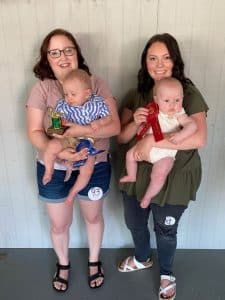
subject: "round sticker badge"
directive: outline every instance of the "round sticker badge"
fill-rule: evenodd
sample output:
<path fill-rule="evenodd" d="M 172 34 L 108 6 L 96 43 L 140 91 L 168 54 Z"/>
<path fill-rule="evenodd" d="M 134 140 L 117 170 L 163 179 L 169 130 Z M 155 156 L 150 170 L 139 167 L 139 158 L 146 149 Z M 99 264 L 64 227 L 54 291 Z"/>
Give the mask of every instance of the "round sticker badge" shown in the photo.
<path fill-rule="evenodd" d="M 166 216 L 165 223 L 165 225 L 171 226 L 175 224 L 176 221 L 174 217 L 170 216 Z"/>
<path fill-rule="evenodd" d="M 103 194 L 103 190 L 99 187 L 92 187 L 88 192 L 88 196 L 90 200 L 94 201 L 99 200 L 102 198 Z"/>

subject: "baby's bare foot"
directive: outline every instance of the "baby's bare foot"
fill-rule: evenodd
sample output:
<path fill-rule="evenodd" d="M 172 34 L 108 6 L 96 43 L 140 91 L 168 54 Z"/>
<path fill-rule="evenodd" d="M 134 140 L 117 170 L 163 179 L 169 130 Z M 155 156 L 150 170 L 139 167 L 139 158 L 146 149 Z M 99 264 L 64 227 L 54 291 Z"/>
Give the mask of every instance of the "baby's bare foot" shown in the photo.
<path fill-rule="evenodd" d="M 144 198 L 146 197 L 142 198 L 140 205 L 141 208 L 146 208 L 150 205 L 151 199 L 152 198 L 148 199 L 150 198 Z"/>
<path fill-rule="evenodd" d="M 136 178 L 134 177 L 132 177 L 128 175 L 126 176 L 125 176 L 121 178 L 120 179 L 121 184 L 122 183 L 131 182 L 135 182 L 136 180 Z"/>
<path fill-rule="evenodd" d="M 74 200 L 73 201 L 73 197 L 72 199 L 68 197 L 67 198 L 65 202 L 66 205 L 72 205 Z"/>
<path fill-rule="evenodd" d="M 70 191 L 66 199 L 65 203 L 69 205 L 73 204 L 74 199 L 77 194 L 77 192 L 74 192 Z"/>
<path fill-rule="evenodd" d="M 43 185 L 45 185 L 51 181 L 52 176 L 47 174 L 45 176 L 44 174 L 42 181 Z"/>

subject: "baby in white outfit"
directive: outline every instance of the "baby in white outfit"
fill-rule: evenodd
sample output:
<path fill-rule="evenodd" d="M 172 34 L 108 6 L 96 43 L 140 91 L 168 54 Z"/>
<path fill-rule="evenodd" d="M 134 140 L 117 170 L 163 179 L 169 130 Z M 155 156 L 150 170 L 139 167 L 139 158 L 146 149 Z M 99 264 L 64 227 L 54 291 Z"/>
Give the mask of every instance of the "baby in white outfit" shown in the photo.
<path fill-rule="evenodd" d="M 154 90 L 154 101 L 158 104 L 159 110 L 158 118 L 161 129 L 163 133 L 170 133 L 169 141 L 175 144 L 177 144 L 194 134 L 197 129 L 197 126 L 193 119 L 186 114 L 182 106 L 183 98 L 183 89 L 181 84 L 176 78 L 164 78 L 156 83 Z M 167 177 L 173 166 L 177 150 L 152 147 L 147 161 L 153 164 L 150 181 L 146 192 L 144 196 L 141 200 L 140 206 L 143 208 L 148 208 L 152 198 L 159 193 L 164 184 Z M 121 178 L 119 182 L 136 182 L 137 162 L 134 155 L 136 148 L 136 144 L 126 153 L 126 163 L 127 175 Z M 150 128 L 147 134 L 152 134 L 152 129 Z"/>

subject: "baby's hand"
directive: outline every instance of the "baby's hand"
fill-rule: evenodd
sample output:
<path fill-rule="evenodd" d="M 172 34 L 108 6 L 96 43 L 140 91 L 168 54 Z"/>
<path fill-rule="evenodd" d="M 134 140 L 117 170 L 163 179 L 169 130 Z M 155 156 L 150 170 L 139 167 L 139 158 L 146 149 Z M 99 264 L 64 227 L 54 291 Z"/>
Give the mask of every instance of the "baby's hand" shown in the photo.
<path fill-rule="evenodd" d="M 88 155 L 88 149 L 86 148 L 81 149 L 79 152 L 77 152 L 72 148 L 67 148 L 63 150 L 58 154 L 58 158 L 65 160 L 67 160 L 71 162 L 79 161 L 85 159 L 87 159 Z"/>
<path fill-rule="evenodd" d="M 98 128 L 98 123 L 95 122 L 97 121 L 92 121 L 90 124 L 91 127 L 95 132 Z"/>
<path fill-rule="evenodd" d="M 183 140 L 183 136 L 179 133 L 181 132 L 175 132 L 177 133 L 173 133 L 169 135 L 169 141 L 176 145 L 177 144 L 178 144 Z"/>
<path fill-rule="evenodd" d="M 67 120 L 63 118 L 61 119 L 62 121 L 62 125 L 64 126 L 68 126 L 69 127 L 73 125 L 75 123 L 67 121 Z"/>
<path fill-rule="evenodd" d="M 177 144 L 176 134 L 171 134 L 169 137 L 169 141 L 174 144 Z"/>

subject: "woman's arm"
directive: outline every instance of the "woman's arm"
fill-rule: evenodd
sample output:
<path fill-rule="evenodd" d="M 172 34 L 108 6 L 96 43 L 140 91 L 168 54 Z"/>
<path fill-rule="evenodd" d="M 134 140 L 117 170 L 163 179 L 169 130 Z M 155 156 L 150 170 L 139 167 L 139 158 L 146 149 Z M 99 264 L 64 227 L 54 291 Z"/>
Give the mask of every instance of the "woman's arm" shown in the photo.
<path fill-rule="evenodd" d="M 83 125 L 75 124 L 70 122 L 66 122 L 63 124 L 69 127 L 62 136 L 63 137 L 80 137 L 78 136 L 97 138 L 108 138 L 115 135 L 119 134 L 120 130 L 120 122 L 115 101 L 113 98 L 107 98 L 109 99 L 105 99 L 109 107 L 111 119 L 111 122 L 109 122 L 104 126 L 102 126 L 102 124 L 101 119 L 95 121 L 95 129 L 94 127 L 93 129 L 91 125 Z M 58 134 L 57 137 L 59 137 Z"/>
<path fill-rule="evenodd" d="M 42 110 L 30 107 L 27 107 L 27 130 L 29 139 L 31 142 L 38 150 L 43 151 L 45 150 L 48 144 L 49 139 L 45 133 L 43 126 L 43 122 L 45 113 Z"/>
<path fill-rule="evenodd" d="M 112 120 L 111 115 L 107 115 L 109 116 L 102 117 L 99 119 L 91 122 L 90 124 L 93 130 L 95 131 L 99 129 L 99 126 L 107 126 Z"/>
<path fill-rule="evenodd" d="M 197 126 L 197 129 L 195 133 L 190 137 L 186 139 L 182 142 L 176 145 L 171 142 L 166 138 L 164 140 L 157 142 L 155 142 L 153 137 L 152 135 L 148 135 L 138 142 L 136 146 L 136 153 L 135 155 L 141 160 L 150 151 L 152 147 L 165 148 L 177 150 L 184 150 L 197 149 L 202 147 L 206 144 L 207 138 L 207 129 L 206 116 L 205 112 L 200 112 L 194 114 L 190 116 L 195 122 Z"/>
<path fill-rule="evenodd" d="M 179 144 L 180 143 L 187 138 L 191 136 L 196 132 L 197 128 L 196 121 L 195 123 L 194 119 L 189 116 L 185 113 L 178 116 L 177 115 L 177 119 L 179 123 L 182 127 L 182 129 L 178 131 L 171 134 L 169 138 L 169 141 L 175 144 Z"/>
<path fill-rule="evenodd" d="M 96 121 L 94 129 L 90 124 L 85 126 L 74 124 L 75 125 L 70 124 L 69 127 L 64 134 L 64 136 L 74 137 L 85 136 L 83 137 L 104 138 L 108 138 L 115 135 L 119 134 L 120 130 L 120 122 L 117 110 L 116 102 L 112 95 L 112 94 L 106 82 L 103 80 L 94 76 L 91 77 L 92 83 L 92 89 L 94 93 L 103 98 L 107 105 L 109 109 L 112 121 L 105 126 L 101 126 L 101 121 Z"/>
<path fill-rule="evenodd" d="M 206 116 L 205 112 L 201 112 L 191 115 L 190 117 L 195 121 L 197 128 L 196 132 L 190 137 L 186 139 L 178 145 L 175 145 L 166 139 L 159 142 L 154 142 L 153 146 L 156 146 L 160 148 L 167 148 L 181 150 L 198 149 L 202 147 L 206 144 L 207 138 L 207 129 Z"/>

